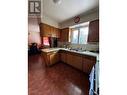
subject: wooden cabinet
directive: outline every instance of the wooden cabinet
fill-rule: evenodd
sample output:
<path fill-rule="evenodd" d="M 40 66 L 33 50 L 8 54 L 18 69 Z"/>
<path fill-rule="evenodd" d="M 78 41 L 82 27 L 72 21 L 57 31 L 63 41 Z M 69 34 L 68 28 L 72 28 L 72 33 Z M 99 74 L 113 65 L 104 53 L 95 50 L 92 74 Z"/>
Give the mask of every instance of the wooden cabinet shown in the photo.
<path fill-rule="evenodd" d="M 61 29 L 60 32 L 60 41 L 63 42 L 68 42 L 69 40 L 69 28 L 63 28 L 65 29 Z"/>
<path fill-rule="evenodd" d="M 88 42 L 99 42 L 99 20 L 93 20 L 95 21 L 91 21 L 89 25 L 89 31 L 88 38 Z"/>
<path fill-rule="evenodd" d="M 60 60 L 65 63 L 67 63 L 67 53 L 65 52 L 61 52 L 60 55 Z"/>
<path fill-rule="evenodd" d="M 43 53 L 42 52 L 44 60 L 47 66 L 50 66 L 58 62 L 59 62 L 59 55 L 58 51 L 53 51 L 55 52 Z"/>
<path fill-rule="evenodd" d="M 61 50 L 63 51 L 58 51 L 46 52 L 42 52 L 44 60 L 47 66 L 50 66 L 60 61 L 61 61 L 70 65 L 73 67 L 78 69 L 86 73 L 86 74 L 90 74 L 91 71 L 93 66 L 96 64 L 96 57 L 93 57 L 91 56 L 78 54 L 66 51 L 65 51 Z"/>
<path fill-rule="evenodd" d="M 56 37 L 55 30 L 55 28 L 51 26 L 50 29 L 51 33 L 51 37 Z"/>
<path fill-rule="evenodd" d="M 96 57 L 88 56 L 87 55 L 83 57 L 83 72 L 88 73 L 86 74 L 90 74 L 91 71 L 93 66 L 96 64 Z"/>
<path fill-rule="evenodd" d="M 49 55 L 50 65 L 57 63 L 58 61 L 59 63 L 59 53 L 55 52 L 53 52 Z"/>
<path fill-rule="evenodd" d="M 56 28 L 55 29 L 55 33 L 57 38 L 60 38 L 60 29 Z"/>
<path fill-rule="evenodd" d="M 74 54 L 72 54 L 68 53 L 67 56 L 67 64 L 68 64 L 80 70 L 82 70 L 82 56 Z"/>
<path fill-rule="evenodd" d="M 41 36 L 50 37 L 51 37 L 51 31 L 50 27 L 46 24 L 40 24 L 40 30 L 41 34 L 40 32 Z"/>
<path fill-rule="evenodd" d="M 40 28 L 41 34 L 40 32 L 41 36 L 50 37 L 54 37 L 59 38 L 60 37 L 59 32 L 60 32 L 59 29 L 49 25 L 42 23 L 40 24 Z"/>
<path fill-rule="evenodd" d="M 96 57 L 89 56 L 85 55 L 75 54 L 77 53 L 66 52 L 62 51 L 64 52 L 60 52 L 60 59 L 61 61 L 70 65 L 73 66 L 73 67 L 78 69 L 88 74 L 90 73 L 93 66 L 96 62 Z"/>
<path fill-rule="evenodd" d="M 59 29 L 51 26 L 50 29 L 51 27 L 51 36 L 54 37 L 59 38 L 60 37 L 59 32 L 60 32 Z"/>

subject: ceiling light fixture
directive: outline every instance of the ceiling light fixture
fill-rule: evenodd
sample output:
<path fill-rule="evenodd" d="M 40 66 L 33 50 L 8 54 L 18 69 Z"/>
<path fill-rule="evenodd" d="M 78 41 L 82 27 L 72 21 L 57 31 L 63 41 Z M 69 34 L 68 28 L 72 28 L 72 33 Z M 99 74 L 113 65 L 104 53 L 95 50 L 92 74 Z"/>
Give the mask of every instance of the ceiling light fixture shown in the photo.
<path fill-rule="evenodd" d="M 56 4 L 60 4 L 61 2 L 61 0 L 54 0 L 52 1 Z"/>

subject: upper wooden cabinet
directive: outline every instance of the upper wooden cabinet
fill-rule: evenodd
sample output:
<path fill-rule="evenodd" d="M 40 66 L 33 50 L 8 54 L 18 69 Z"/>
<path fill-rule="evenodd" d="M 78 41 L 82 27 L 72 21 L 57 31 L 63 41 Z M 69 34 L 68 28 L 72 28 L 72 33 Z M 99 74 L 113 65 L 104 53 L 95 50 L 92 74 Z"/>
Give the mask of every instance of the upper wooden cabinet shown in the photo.
<path fill-rule="evenodd" d="M 63 28 L 65 29 L 61 29 L 60 34 L 60 41 L 63 42 L 68 42 L 69 40 L 69 28 Z"/>
<path fill-rule="evenodd" d="M 60 36 L 60 30 L 57 28 L 50 26 L 51 31 L 50 29 L 50 31 L 52 35 L 52 37 L 56 37 L 59 38 Z"/>
<path fill-rule="evenodd" d="M 60 38 L 60 29 L 56 28 L 55 27 L 56 37 L 59 38 Z"/>
<path fill-rule="evenodd" d="M 56 37 L 55 30 L 55 28 L 51 26 L 50 27 L 51 37 Z"/>
<path fill-rule="evenodd" d="M 49 36 L 51 36 L 50 27 L 46 24 L 41 23 L 40 26 L 40 32 L 41 36 L 51 37 Z"/>
<path fill-rule="evenodd" d="M 88 42 L 99 42 L 99 20 L 93 20 L 95 21 L 91 21 L 89 25 L 89 31 L 88 38 Z"/>
<path fill-rule="evenodd" d="M 40 30 L 41 34 L 40 32 L 41 36 L 50 37 L 54 37 L 59 38 L 60 37 L 59 33 L 60 33 L 59 29 L 49 25 L 42 23 L 40 25 Z"/>

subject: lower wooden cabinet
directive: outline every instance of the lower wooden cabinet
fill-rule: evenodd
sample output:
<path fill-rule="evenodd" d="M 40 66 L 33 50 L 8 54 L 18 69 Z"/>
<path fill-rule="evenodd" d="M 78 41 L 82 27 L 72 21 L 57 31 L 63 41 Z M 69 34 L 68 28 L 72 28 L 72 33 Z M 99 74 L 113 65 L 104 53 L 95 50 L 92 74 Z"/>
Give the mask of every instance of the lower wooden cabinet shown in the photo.
<path fill-rule="evenodd" d="M 47 66 L 50 66 L 58 62 L 59 62 L 59 54 L 56 50 L 55 52 L 45 53 L 43 53 L 43 57 L 45 62 Z"/>
<path fill-rule="evenodd" d="M 67 62 L 66 63 L 80 70 L 82 70 L 82 56 L 79 55 L 71 54 L 68 53 L 67 56 Z"/>
<path fill-rule="evenodd" d="M 86 55 L 82 55 L 68 52 L 63 52 L 53 51 L 55 52 L 43 53 L 43 57 L 45 62 L 47 66 L 50 66 L 60 61 L 61 61 L 70 65 L 73 66 L 73 67 L 78 69 L 86 73 L 86 74 L 90 74 L 91 71 L 93 66 L 96 64 L 96 57 L 94 57 Z"/>
<path fill-rule="evenodd" d="M 54 64 L 58 62 L 59 62 L 59 53 L 55 52 L 54 52 L 49 55 L 50 65 Z"/>
<path fill-rule="evenodd" d="M 67 63 L 67 56 L 66 52 L 61 52 L 60 55 L 60 61 L 65 62 L 63 63 Z"/>
<path fill-rule="evenodd" d="M 96 57 L 86 56 L 84 56 L 83 59 L 83 72 L 88 73 L 86 74 L 90 74 L 91 71 L 93 66 L 96 64 Z"/>

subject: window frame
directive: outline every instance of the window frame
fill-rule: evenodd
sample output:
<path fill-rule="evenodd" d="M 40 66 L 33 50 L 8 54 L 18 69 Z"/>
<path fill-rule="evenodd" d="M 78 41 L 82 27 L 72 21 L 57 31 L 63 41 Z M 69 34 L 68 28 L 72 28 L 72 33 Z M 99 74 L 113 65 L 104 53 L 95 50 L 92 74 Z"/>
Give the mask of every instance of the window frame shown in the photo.
<path fill-rule="evenodd" d="M 89 34 L 89 24 L 86 24 L 88 25 L 78 27 L 72 28 L 71 29 L 70 38 L 70 42 L 73 44 L 80 44 L 79 41 L 80 36 L 79 38 L 80 35 L 80 28 L 88 27 L 88 36 Z M 78 39 L 77 43 L 72 43 L 73 36 L 73 32 L 74 30 L 78 30 Z M 87 36 L 87 40 L 88 42 L 88 38 Z M 87 41 L 86 43 L 88 43 Z"/>

